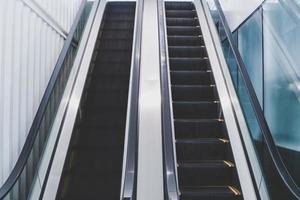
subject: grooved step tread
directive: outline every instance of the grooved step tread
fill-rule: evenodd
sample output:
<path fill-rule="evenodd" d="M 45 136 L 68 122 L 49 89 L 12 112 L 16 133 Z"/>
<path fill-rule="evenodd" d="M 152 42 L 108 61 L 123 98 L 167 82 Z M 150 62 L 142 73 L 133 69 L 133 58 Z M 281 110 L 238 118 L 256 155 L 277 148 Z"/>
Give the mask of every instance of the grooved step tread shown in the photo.
<path fill-rule="evenodd" d="M 228 160 L 201 160 L 199 161 L 195 160 L 193 161 L 182 161 L 178 162 L 178 167 L 185 168 L 228 168 L 235 167 L 235 164 Z"/>
<path fill-rule="evenodd" d="M 229 140 L 224 138 L 193 138 L 191 139 L 176 139 L 176 143 L 185 144 L 200 144 L 198 145 L 203 144 L 225 144 L 229 143 Z"/>
<path fill-rule="evenodd" d="M 240 199 L 241 195 L 241 193 L 238 189 L 233 186 L 204 186 L 200 187 L 185 187 L 181 188 L 181 198 L 184 199 L 190 199 L 195 196 L 195 200 L 202 197 L 211 197 L 208 199 L 213 199 L 217 198 L 221 200 L 225 198 L 231 197 L 232 200 L 237 199 L 235 200 Z"/>

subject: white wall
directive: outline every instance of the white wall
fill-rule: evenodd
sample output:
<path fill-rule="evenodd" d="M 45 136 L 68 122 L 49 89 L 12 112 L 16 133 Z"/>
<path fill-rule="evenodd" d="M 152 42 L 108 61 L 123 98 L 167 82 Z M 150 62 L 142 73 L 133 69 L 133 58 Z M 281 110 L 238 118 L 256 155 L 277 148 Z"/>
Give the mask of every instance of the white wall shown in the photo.
<path fill-rule="evenodd" d="M 82 0 L 0 0 L 0 185 L 6 179 L 15 163 L 21 150 L 45 89 L 64 43 L 64 38 L 68 32 Z"/>
<path fill-rule="evenodd" d="M 265 0 L 219 0 L 231 30 L 235 30 L 251 13 Z M 208 0 L 208 2 L 210 1 L 212 0 Z"/>

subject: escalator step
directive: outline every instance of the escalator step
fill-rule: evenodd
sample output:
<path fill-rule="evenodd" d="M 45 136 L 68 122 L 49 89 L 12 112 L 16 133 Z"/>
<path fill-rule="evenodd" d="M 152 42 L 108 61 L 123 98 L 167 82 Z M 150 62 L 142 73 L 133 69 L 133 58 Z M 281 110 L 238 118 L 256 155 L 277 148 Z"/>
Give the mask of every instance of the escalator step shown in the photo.
<path fill-rule="evenodd" d="M 216 119 L 189 120 L 179 119 L 175 119 L 174 122 L 175 134 L 177 139 L 199 138 L 220 138 L 224 137 L 224 122 L 220 120 Z"/>
<path fill-rule="evenodd" d="M 130 76 L 130 72 L 128 72 L 128 69 L 124 68 L 117 67 L 114 65 L 102 65 L 105 66 L 109 69 L 106 70 L 98 68 L 95 68 L 93 72 L 88 74 L 88 76 L 92 78 L 96 76 L 100 78 L 109 76 L 113 78 L 117 78 L 129 80 L 128 79 L 129 74 Z M 120 72 L 117 75 L 113 73 L 115 71 L 113 70 L 117 70 Z"/>
<path fill-rule="evenodd" d="M 167 26 L 199 26 L 199 23 L 197 17 L 189 18 L 180 18 L 176 17 L 176 18 L 174 17 L 170 18 L 172 17 L 167 17 Z"/>
<path fill-rule="evenodd" d="M 109 4 L 106 8 L 106 14 L 110 14 L 119 15 L 125 13 L 129 15 L 134 15 L 135 13 L 135 6 L 133 5 L 123 5 L 115 6 L 117 5 L 109 6 Z"/>
<path fill-rule="evenodd" d="M 75 181 L 78 180 L 79 179 L 75 179 L 71 178 L 69 182 L 72 182 L 72 184 L 66 186 L 65 191 L 66 189 L 66 193 L 62 198 L 58 198 L 61 199 L 72 198 L 75 196 L 74 200 L 75 199 L 88 199 L 86 195 L 90 196 L 90 199 L 98 199 L 100 195 L 91 191 L 99 191 L 99 188 L 105 188 L 105 190 L 101 190 L 101 196 L 111 197 L 109 198 L 112 199 L 119 199 L 119 192 L 117 192 L 115 188 L 120 188 L 119 183 L 115 183 L 110 181 L 110 180 L 115 178 L 113 177 L 108 177 L 107 174 L 104 176 L 106 174 L 96 174 L 90 178 L 94 178 L 93 179 L 87 178 L 89 177 L 79 180 L 81 181 Z M 120 174 L 116 174 L 116 176 L 120 176 Z"/>
<path fill-rule="evenodd" d="M 123 13 L 122 15 L 122 13 L 118 13 L 117 15 L 114 13 L 107 13 L 106 15 L 106 19 L 107 18 L 110 20 L 125 20 L 127 21 L 134 20 L 135 16 L 135 15 Z"/>
<path fill-rule="evenodd" d="M 117 140 L 115 140 L 116 136 L 119 136 L 124 135 L 125 129 L 124 131 L 124 126 L 118 126 L 120 127 L 115 126 L 117 127 L 112 127 L 104 129 L 98 129 L 87 127 L 83 128 L 82 126 L 81 131 L 85 132 L 84 136 L 82 136 L 78 137 L 78 143 L 74 144 L 80 146 L 80 143 L 87 144 L 91 143 L 91 146 L 95 146 L 100 143 L 103 142 L 107 141 L 107 143 L 112 142 L 113 145 L 118 144 L 123 144 L 123 141 Z M 102 139 L 105 138 L 105 140 Z"/>
<path fill-rule="evenodd" d="M 210 64 L 208 58 L 169 58 L 169 61 L 171 70 L 190 70 L 188 71 L 195 70 L 206 70 L 210 68 Z"/>
<path fill-rule="evenodd" d="M 188 2 L 169 2 L 165 4 L 165 9 L 168 10 L 192 10 L 194 9 L 194 5 L 192 3 Z"/>
<path fill-rule="evenodd" d="M 111 79 L 108 77 L 104 77 L 100 80 L 102 81 L 96 81 L 92 80 L 91 83 L 90 87 L 88 88 L 88 92 L 98 92 L 102 90 L 107 90 L 111 89 L 114 90 L 119 89 L 124 91 L 128 91 L 128 86 L 126 84 L 129 82 L 124 80 L 123 81 L 119 81 L 113 80 L 115 81 L 108 81 Z"/>
<path fill-rule="evenodd" d="M 166 16 L 167 18 L 170 17 L 188 18 L 192 18 L 197 17 L 197 14 L 195 10 L 166 10 Z"/>
<path fill-rule="evenodd" d="M 167 31 L 168 35 L 178 35 L 193 36 L 197 36 L 202 35 L 200 28 L 201 27 L 189 26 L 167 26 Z"/>
<path fill-rule="evenodd" d="M 204 58 L 202 57 L 207 57 L 207 54 L 205 46 L 169 46 L 169 56 L 172 57 L 190 57 L 194 58 L 195 57 L 200 58 L 198 57 Z"/>
<path fill-rule="evenodd" d="M 171 71 L 171 84 L 174 85 L 210 85 L 214 84 L 212 82 L 211 72 L 209 71 Z"/>
<path fill-rule="evenodd" d="M 185 187 L 181 188 L 181 200 L 200 200 L 198 199 L 205 200 L 240 200 L 241 198 L 241 194 L 239 190 L 232 186 L 214 186 L 216 187 L 209 186 L 203 187 Z"/>
<path fill-rule="evenodd" d="M 210 161 L 198 161 L 178 163 L 178 169 L 177 169 L 179 176 L 179 182 L 182 187 L 187 186 L 204 186 L 211 185 L 215 186 L 224 185 L 230 185 L 232 182 L 231 178 L 235 170 L 234 164 L 230 161 L 224 160 L 226 161 L 220 160 L 214 160 Z"/>
<path fill-rule="evenodd" d="M 173 108 L 174 118 L 177 119 L 201 119 L 214 118 L 218 118 L 221 112 L 220 103 L 218 102 L 201 101 L 197 102 L 179 102 L 175 101 L 177 102 L 173 102 Z"/>
<path fill-rule="evenodd" d="M 112 60 L 115 60 L 117 62 L 122 62 L 127 63 L 131 61 L 131 56 L 132 52 L 130 51 L 125 50 L 121 50 L 118 52 L 114 50 L 108 51 L 110 50 L 105 50 L 107 51 L 100 51 L 97 60 L 96 65 L 98 61 L 104 62 L 108 62 Z"/>
<path fill-rule="evenodd" d="M 202 46 L 204 45 L 204 41 L 202 36 L 168 36 L 168 45 L 171 46 Z"/>
<path fill-rule="evenodd" d="M 215 85 L 172 85 L 172 100 L 175 101 L 214 101 L 218 100 L 218 98 L 216 94 L 217 93 L 216 90 Z"/>
<path fill-rule="evenodd" d="M 102 39 L 104 40 L 100 40 L 101 48 L 101 49 L 105 50 L 103 49 L 116 50 L 129 50 L 129 51 L 131 50 L 131 46 L 132 42 L 131 39 Z"/>
<path fill-rule="evenodd" d="M 95 121 L 84 120 L 78 125 L 80 126 L 77 128 L 81 130 L 79 131 L 83 131 L 87 134 L 89 134 L 91 132 L 96 132 L 96 130 L 102 130 L 106 132 L 110 131 L 112 133 L 117 131 L 120 129 L 124 129 L 125 125 L 124 124 L 123 125 L 124 121 L 99 121 L 93 120 Z"/>
<path fill-rule="evenodd" d="M 176 146 L 177 158 L 178 162 L 182 162 L 205 160 L 224 160 L 222 159 L 228 160 L 228 158 L 230 158 L 228 154 L 229 146 L 229 141 L 225 139 L 221 138 L 201 138 L 197 139 L 193 138 L 194 139 L 176 139 Z"/>
<path fill-rule="evenodd" d="M 126 21 L 122 21 L 124 20 L 120 21 L 109 21 L 106 23 L 104 25 L 102 29 L 103 30 L 130 30 L 134 28 L 134 23 Z"/>
<path fill-rule="evenodd" d="M 124 29 L 122 30 L 105 30 L 102 34 L 101 39 L 129 39 L 133 38 L 132 31 L 133 30 Z"/>

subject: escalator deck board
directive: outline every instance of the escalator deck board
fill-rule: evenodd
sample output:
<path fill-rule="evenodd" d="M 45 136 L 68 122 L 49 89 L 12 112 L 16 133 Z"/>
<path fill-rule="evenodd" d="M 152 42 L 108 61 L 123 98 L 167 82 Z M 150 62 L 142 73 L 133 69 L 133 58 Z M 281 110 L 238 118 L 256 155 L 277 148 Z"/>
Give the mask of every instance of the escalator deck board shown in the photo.
<path fill-rule="evenodd" d="M 84 101 L 81 106 L 82 110 L 79 120 L 75 124 L 59 187 L 58 193 L 56 199 L 105 199 L 116 200 L 120 199 L 120 194 L 124 143 L 126 122 L 127 102 L 129 86 L 131 61 L 133 36 L 133 30 L 135 15 L 135 2 L 108 2 L 105 11 L 98 37 L 91 66 L 95 66 L 89 72 Z"/>
<path fill-rule="evenodd" d="M 201 30 L 195 7 L 192 2 L 165 2 L 168 45 L 170 69 L 171 88 L 173 104 L 173 114 L 175 133 L 178 180 L 181 200 L 196 200 L 200 199 L 207 200 L 239 200 L 243 199 L 238 178 L 230 143 L 222 114 L 222 109 L 217 91 L 215 88 L 215 82 Z"/>

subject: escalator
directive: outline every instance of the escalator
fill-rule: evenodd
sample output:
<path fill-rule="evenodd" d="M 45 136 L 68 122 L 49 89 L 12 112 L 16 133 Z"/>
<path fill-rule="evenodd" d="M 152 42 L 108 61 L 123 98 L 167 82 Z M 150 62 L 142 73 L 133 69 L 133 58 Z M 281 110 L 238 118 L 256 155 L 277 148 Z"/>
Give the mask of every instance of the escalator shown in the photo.
<path fill-rule="evenodd" d="M 180 199 L 185 200 L 207 199 L 222 200 L 232 200 L 243 199 L 234 160 L 228 135 L 225 124 L 213 74 L 211 68 L 194 4 L 190 2 L 166 2 L 165 5 L 170 75 L 174 124 L 175 134 L 177 164 L 178 182 L 180 193 Z"/>
<path fill-rule="evenodd" d="M 64 200 L 69 199 L 104 199 L 120 199 L 120 194 L 122 174 L 125 132 L 129 85 L 131 66 L 133 35 L 134 30 L 135 8 L 135 2 L 108 2 L 106 6 L 95 49 L 85 89 L 85 93 L 82 98 L 81 103 L 81 110 L 78 115 L 76 124 L 73 132 L 56 198 Z"/>

